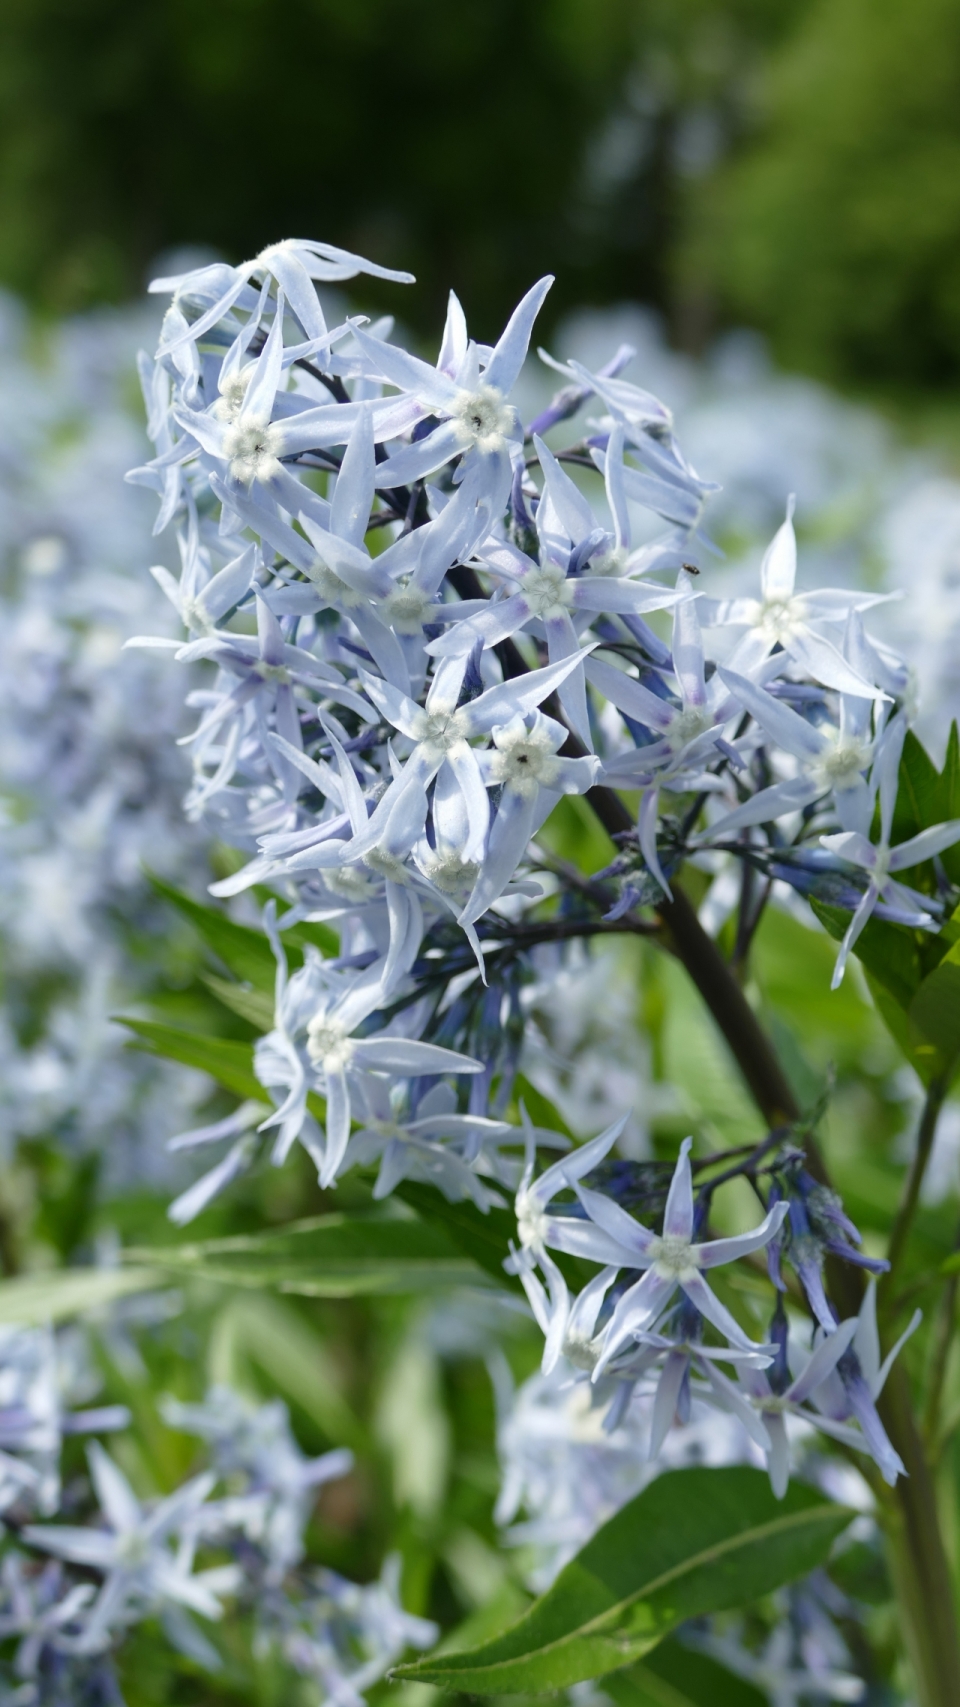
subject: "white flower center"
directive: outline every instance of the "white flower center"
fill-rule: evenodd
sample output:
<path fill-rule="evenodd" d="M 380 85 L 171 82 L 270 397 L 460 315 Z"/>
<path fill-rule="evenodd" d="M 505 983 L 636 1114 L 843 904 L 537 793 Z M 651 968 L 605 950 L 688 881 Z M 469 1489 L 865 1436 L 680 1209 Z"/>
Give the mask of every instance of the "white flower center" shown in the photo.
<path fill-rule="evenodd" d="M 341 1023 L 327 1017 L 325 1013 L 318 1013 L 309 1023 L 307 1030 L 307 1050 L 310 1060 L 327 1072 L 340 1071 L 347 1066 L 353 1053 L 354 1045 Z"/>
<path fill-rule="evenodd" d="M 204 604 L 202 595 L 195 598 L 189 597 L 183 599 L 181 607 L 181 615 L 184 626 L 193 631 L 203 633 L 211 633 L 216 626 L 210 617 Z"/>
<path fill-rule="evenodd" d="M 422 861 L 423 872 L 443 894 L 467 899 L 474 886 L 479 867 L 474 863 L 465 860 L 453 848 L 442 852 L 432 850 Z"/>
<path fill-rule="evenodd" d="M 597 1362 L 602 1344 L 602 1336 L 589 1337 L 580 1330 L 574 1329 L 568 1331 L 564 1338 L 563 1354 L 576 1368 L 592 1372 Z"/>
<path fill-rule="evenodd" d="M 240 484 L 248 486 L 257 480 L 269 480 L 279 472 L 280 464 L 279 459 L 284 449 L 283 431 L 279 424 L 238 420 L 226 429 L 223 445 L 231 477 Z"/>
<path fill-rule="evenodd" d="M 571 604 L 574 588 L 563 569 L 553 564 L 548 564 L 526 575 L 520 590 L 524 598 L 528 601 L 534 614 L 541 617 L 554 616 L 561 613 Z"/>
<path fill-rule="evenodd" d="M 691 1276 L 697 1272 L 697 1267 L 692 1255 L 691 1242 L 682 1236 L 674 1234 L 666 1234 L 654 1241 L 652 1252 L 654 1259 L 652 1266 L 661 1277 L 680 1280 Z"/>
<path fill-rule="evenodd" d="M 560 770 L 560 764 L 545 733 L 533 733 L 525 731 L 515 733 L 500 730 L 494 734 L 495 750 L 491 755 L 490 776 L 492 781 L 509 787 L 528 799 L 535 795 L 540 787 L 554 787 Z"/>
<path fill-rule="evenodd" d="M 870 762 L 871 752 L 869 744 L 858 739 L 849 737 L 843 738 L 837 737 L 820 759 L 819 766 L 826 781 L 836 790 L 850 789 L 860 781 L 862 773 Z"/>
<path fill-rule="evenodd" d="M 676 713 L 669 727 L 668 735 L 671 745 L 675 748 L 682 748 L 706 732 L 712 725 L 713 719 L 706 707 L 688 706 Z"/>
<path fill-rule="evenodd" d="M 368 867 L 382 877 L 397 882 L 406 883 L 409 874 L 403 860 L 381 848 L 374 848 L 366 857 L 365 862 Z"/>
<path fill-rule="evenodd" d="M 345 610 L 359 607 L 366 603 L 365 595 L 345 582 L 329 567 L 318 560 L 310 568 L 309 573 L 310 579 L 322 600 L 329 606 Z"/>
<path fill-rule="evenodd" d="M 454 402 L 452 414 L 461 442 L 466 446 L 477 446 L 482 450 L 489 452 L 499 449 L 514 427 L 514 412 L 506 404 L 502 393 L 495 387 L 483 384 L 476 392 L 459 392 Z"/>
<path fill-rule="evenodd" d="M 589 564 L 589 573 L 606 577 L 619 577 L 625 572 L 629 555 L 627 547 L 613 547 L 602 555 L 592 559 Z"/>
<path fill-rule="evenodd" d="M 322 873 L 323 883 L 329 891 L 349 901 L 362 901 L 374 896 L 376 886 L 359 864 L 354 864 L 326 870 Z"/>
<path fill-rule="evenodd" d="M 438 756 L 447 752 L 466 738 L 470 730 L 469 716 L 464 709 L 432 713 L 422 710 L 414 725 L 415 739 L 424 745 L 428 753 Z"/>
<path fill-rule="evenodd" d="M 232 374 L 223 382 L 221 393 L 213 407 L 213 414 L 217 419 L 229 422 L 237 420 L 254 370 L 254 364 L 248 364 L 246 368 Z"/>
<path fill-rule="evenodd" d="M 771 598 L 763 602 L 760 614 L 759 625 L 761 632 L 771 645 L 775 643 L 784 644 L 795 634 L 806 618 L 806 604 L 802 598 L 792 596 L 785 598 Z"/>
<path fill-rule="evenodd" d="M 415 635 L 421 633 L 432 601 L 426 592 L 410 584 L 400 584 L 388 595 L 380 607 L 381 618 L 399 634 Z"/>
<path fill-rule="evenodd" d="M 518 1195 L 515 1207 L 519 1240 L 524 1248 L 543 1246 L 548 1227 L 547 1217 L 534 1196 L 526 1192 Z"/>
<path fill-rule="evenodd" d="M 126 1569 L 130 1571 L 136 1570 L 145 1564 L 149 1556 L 149 1545 L 143 1534 L 138 1530 L 133 1530 L 117 1537 L 116 1554 L 119 1563 Z"/>
<path fill-rule="evenodd" d="M 263 661 L 257 661 L 253 667 L 253 673 L 265 682 L 273 682 L 279 685 L 290 685 L 290 673 L 284 666 L 270 664 Z"/>

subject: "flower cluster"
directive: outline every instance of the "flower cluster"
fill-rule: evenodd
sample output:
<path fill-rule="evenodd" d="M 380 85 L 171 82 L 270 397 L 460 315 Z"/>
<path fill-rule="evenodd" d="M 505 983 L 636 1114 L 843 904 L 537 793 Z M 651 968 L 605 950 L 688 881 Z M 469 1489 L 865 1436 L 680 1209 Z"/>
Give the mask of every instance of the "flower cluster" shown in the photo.
<path fill-rule="evenodd" d="M 212 1465 L 162 1499 L 142 1503 L 112 1456 L 95 1440 L 87 1448 L 91 1500 L 82 1498 L 75 1483 L 61 1493 L 60 1451 L 64 1434 L 124 1429 L 131 1417 L 120 1405 L 82 1411 L 67 1410 L 69 1342 L 45 1329 L 5 1328 L 0 1353 L 0 1494 L 5 1525 L 13 1541 L 0 1566 L 0 1642 L 11 1645 L 9 1671 L 0 1670 L 0 1696 L 23 1707 L 53 1707 L 61 1702 L 121 1701 L 112 1661 L 128 1633 L 145 1619 L 159 1618 L 171 1644 L 201 1668 L 219 1670 L 224 1659 L 195 1620 L 220 1621 L 227 1596 L 252 1613 L 257 1650 L 274 1649 L 287 1666 L 322 1685 L 324 1697 L 354 1704 L 408 1646 L 426 1647 L 436 1639 L 435 1626 L 405 1613 L 399 1601 L 398 1562 L 388 1557 L 380 1580 L 365 1587 L 303 1564 L 305 1531 L 320 1485 L 351 1470 L 352 1454 L 335 1450 L 314 1461 L 304 1457 L 291 1433 L 286 1407 L 278 1400 L 259 1407 L 227 1388 L 214 1388 L 203 1405 L 168 1401 L 164 1408 L 169 1427 L 204 1438 L 211 1447 Z M 199 1551 L 217 1562 L 196 1565 Z"/>
<path fill-rule="evenodd" d="M 141 361 L 155 459 L 130 477 L 159 494 L 158 529 L 176 526 L 182 577 L 154 571 L 188 631 L 183 642 L 141 640 L 213 666 L 196 706 L 189 811 L 250 857 L 212 891 L 225 899 L 264 884 L 287 903 L 264 914 L 277 965 L 274 1023 L 254 1052 L 265 1101 L 174 1141 L 179 1147 L 234 1139 L 224 1158 L 173 1207 L 187 1221 L 264 1149 L 280 1164 L 299 1140 L 325 1186 L 379 1157 L 378 1196 L 412 1176 L 485 1209 L 516 1185 L 519 1245 L 510 1262 L 546 1335 L 545 1373 L 561 1359 L 593 1389 L 613 1430 L 638 1392 L 651 1392 L 650 1456 L 696 1398 L 736 1418 L 783 1492 L 788 1477 L 787 1416 L 870 1453 L 889 1481 L 902 1470 L 874 1408 L 882 1382 L 870 1290 L 860 1315 L 841 1322 L 822 1288 L 824 1256 L 859 1260 L 857 1233 L 828 1193 L 817 1195 L 783 1133 L 738 1167 L 755 1185 L 767 1178 L 766 1214 L 754 1232 L 712 1239 L 707 1226 L 718 1176 L 694 1192 L 688 1140 L 670 1182 L 603 1170 L 623 1122 L 535 1176 L 537 1142 L 564 1140 L 504 1122 L 525 1028 L 520 992 L 534 947 L 620 926 L 644 932 L 643 909 L 667 907 L 680 861 L 743 865 L 740 928 L 748 938 L 772 889 L 812 896 L 850 915 L 833 983 L 872 918 L 936 932 L 953 893 L 937 857 L 960 839 L 960 819 L 893 841 L 900 762 L 913 705 L 907 664 L 863 625 L 875 593 L 798 587 L 793 501 L 763 560 L 757 594 L 724 599 L 711 592 L 705 513 L 713 488 L 682 454 L 667 407 L 622 375 L 633 353 L 627 346 L 596 370 L 546 357 L 565 382 L 548 407 L 524 425 L 513 399 L 549 278 L 527 292 L 493 346 L 474 341 L 453 295 L 434 364 L 390 342 L 390 322 L 325 314 L 318 286 L 383 269 L 323 244 L 284 241 L 238 269 L 216 264 L 154 285 L 171 296 L 156 358 Z M 754 1340 L 705 1276 L 765 1248 L 794 1265 L 817 1327 L 807 1347 L 778 1302 L 767 1341 Z M 564 794 L 621 803 L 616 788 L 639 800 L 615 863 L 593 881 L 553 860 L 540 832 Z M 291 973 L 283 932 L 333 924 L 340 938 L 334 957 L 309 944 Z M 554 452 L 544 436 L 586 414 L 581 437 Z M 601 1265 L 574 1297 L 569 1262 Z M 507 1152 L 526 1142 L 526 1169 Z M 921 866 L 920 888 L 898 877 Z"/>

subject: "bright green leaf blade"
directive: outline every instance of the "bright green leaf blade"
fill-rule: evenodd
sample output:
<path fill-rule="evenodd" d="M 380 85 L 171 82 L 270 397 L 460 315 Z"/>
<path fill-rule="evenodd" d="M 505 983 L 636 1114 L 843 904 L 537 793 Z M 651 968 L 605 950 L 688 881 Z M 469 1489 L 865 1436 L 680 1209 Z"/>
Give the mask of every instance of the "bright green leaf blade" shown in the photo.
<path fill-rule="evenodd" d="M 954 945 L 937 966 L 922 982 L 910 1005 L 908 1012 L 914 1054 L 926 1059 L 929 1065 L 929 1078 L 921 1071 L 921 1076 L 927 1083 L 931 1077 L 950 1078 L 960 1056 L 960 945 Z"/>
<path fill-rule="evenodd" d="M 890 841 L 898 843 L 941 821 L 942 783 L 940 774 L 913 730 L 908 730 L 905 740 L 899 768 L 898 789 Z"/>
<path fill-rule="evenodd" d="M 907 1009 L 922 981 L 923 971 L 914 933 L 888 922 L 871 918 L 858 940 L 854 951 L 872 977 L 883 986 L 902 1008 Z M 841 940 L 850 924 L 851 913 L 821 903 L 811 897 L 810 906 L 815 915 L 835 940 Z"/>
<path fill-rule="evenodd" d="M 273 992 L 276 970 L 276 963 L 267 936 L 258 929 L 236 923 L 223 910 L 202 904 L 153 875 L 151 882 L 156 892 L 174 906 L 196 929 L 208 946 L 235 976 L 269 992 Z"/>
<path fill-rule="evenodd" d="M 206 973 L 201 979 L 217 1000 L 265 1033 L 274 1027 L 274 997 L 265 991 L 254 989 Z"/>
<path fill-rule="evenodd" d="M 485 1215 L 473 1203 L 466 1200 L 451 1203 L 432 1187 L 404 1179 L 397 1187 L 394 1195 L 410 1206 L 434 1231 L 442 1233 L 461 1255 L 469 1259 L 502 1285 L 519 1285 L 519 1281 L 505 1273 L 502 1264 L 509 1254 L 510 1239 L 516 1240 L 516 1223 L 512 1211 L 491 1207 Z"/>
<path fill-rule="evenodd" d="M 960 737 L 955 719 L 951 725 L 940 783 L 939 819 L 945 821 L 960 817 Z M 942 852 L 940 858 L 948 877 L 955 883 L 960 882 L 960 844 Z"/>
<path fill-rule="evenodd" d="M 782 1502 L 774 1498 L 765 1474 L 749 1467 L 683 1469 L 662 1475 L 626 1505 L 562 1571 L 553 1585 L 509 1632 L 469 1652 L 427 1658 L 394 1673 L 467 1692 L 490 1695 L 553 1691 L 633 1664 L 685 1619 L 748 1603 L 821 1564 L 852 1514 L 809 1487 L 793 1484 Z"/>
<path fill-rule="evenodd" d="M 343 1297 L 407 1293 L 453 1285 L 487 1285 L 486 1275 L 438 1228 L 385 1213 L 352 1215 L 334 1214 L 309 1219 L 269 1232 L 131 1252 L 129 1260 L 156 1263 L 180 1273 L 235 1286 L 319 1297 Z"/>
<path fill-rule="evenodd" d="M 624 1671 L 611 1674 L 604 1679 L 604 1692 L 611 1696 L 617 1707 L 767 1707 L 768 1697 L 747 1681 L 735 1676 L 711 1656 L 688 1649 L 676 1640 L 666 1639 L 642 1661 Z"/>
<path fill-rule="evenodd" d="M 114 1269 L 63 1269 L 14 1277 L 0 1283 L 0 1323 L 31 1325 L 64 1320 L 108 1304 L 121 1297 L 169 1284 L 169 1277 L 158 1268 L 140 1265 Z"/>
<path fill-rule="evenodd" d="M 205 1071 L 227 1089 L 244 1098 L 253 1098 L 267 1103 L 267 1097 L 263 1087 L 253 1073 L 253 1047 L 251 1043 L 201 1035 L 155 1022 L 117 1016 L 117 1021 L 135 1033 L 138 1041 L 135 1045 L 163 1058 L 172 1060 Z"/>

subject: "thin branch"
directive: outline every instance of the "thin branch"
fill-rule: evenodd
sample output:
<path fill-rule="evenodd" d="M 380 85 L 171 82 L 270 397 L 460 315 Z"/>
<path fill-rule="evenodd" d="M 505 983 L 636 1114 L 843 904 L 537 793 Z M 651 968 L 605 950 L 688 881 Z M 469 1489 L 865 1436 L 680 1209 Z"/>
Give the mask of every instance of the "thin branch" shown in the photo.
<path fill-rule="evenodd" d="M 895 1218 L 888 1249 L 889 1270 L 880 1285 L 880 1301 L 889 1316 L 897 1276 L 919 1200 L 923 1180 L 932 1150 L 938 1120 L 946 1094 L 946 1083 L 936 1078 L 928 1087 L 918 1131 L 916 1148 L 904 1190 L 903 1197 Z"/>

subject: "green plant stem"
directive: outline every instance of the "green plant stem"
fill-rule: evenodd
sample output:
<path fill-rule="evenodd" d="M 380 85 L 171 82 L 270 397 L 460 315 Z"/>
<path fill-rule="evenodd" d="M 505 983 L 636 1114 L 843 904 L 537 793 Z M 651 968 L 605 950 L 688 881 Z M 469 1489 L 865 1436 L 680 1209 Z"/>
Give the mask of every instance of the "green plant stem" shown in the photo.
<path fill-rule="evenodd" d="M 916 1147 L 902 1198 L 891 1233 L 888 1250 L 889 1269 L 879 1289 L 881 1307 L 888 1315 L 893 1311 L 898 1274 L 919 1200 L 920 1192 L 932 1149 L 939 1117 L 947 1091 L 946 1080 L 934 1079 L 928 1088 L 918 1130 Z"/>
<path fill-rule="evenodd" d="M 924 1430 L 928 1453 L 936 1461 L 943 1449 L 945 1438 L 940 1426 L 940 1413 L 947 1366 L 955 1325 L 957 1297 L 960 1284 L 960 1274 L 954 1274 L 949 1277 L 940 1300 L 929 1360 L 930 1375 L 924 1417 Z M 952 1245 L 954 1254 L 960 1253 L 960 1228 Z"/>
<path fill-rule="evenodd" d="M 930 1379 L 924 1418 L 924 1431 L 928 1450 L 935 1459 L 939 1457 L 943 1444 L 940 1432 L 940 1412 L 948 1360 L 954 1333 L 959 1276 L 953 1275 L 948 1280 L 941 1298 L 930 1357 Z"/>
<path fill-rule="evenodd" d="M 913 1666 L 920 1707 L 956 1707 L 960 1700 L 960 1652 L 953 1581 L 941 1534 L 935 1483 L 913 1411 L 906 1371 L 899 1363 L 893 1367 L 877 1406 L 881 1420 L 905 1467 L 906 1475 L 901 1477 L 879 1508 L 887 1543 L 888 1564 L 902 1620 L 903 1638 Z"/>

